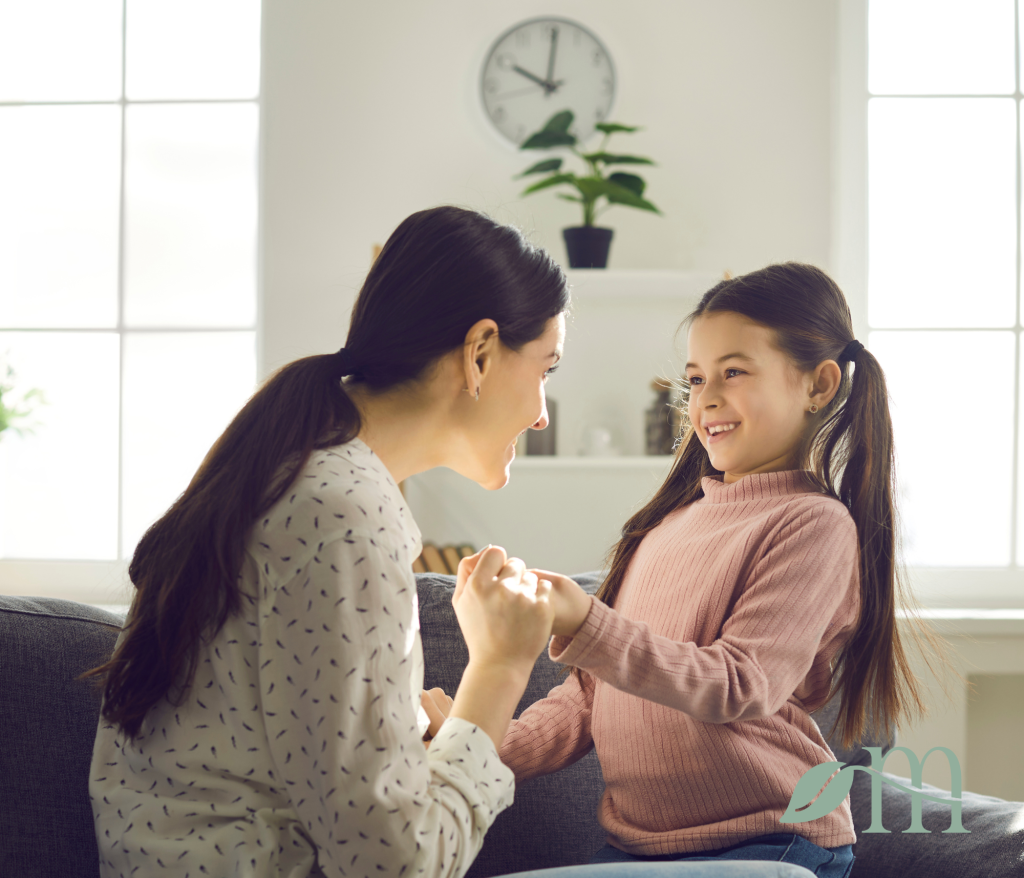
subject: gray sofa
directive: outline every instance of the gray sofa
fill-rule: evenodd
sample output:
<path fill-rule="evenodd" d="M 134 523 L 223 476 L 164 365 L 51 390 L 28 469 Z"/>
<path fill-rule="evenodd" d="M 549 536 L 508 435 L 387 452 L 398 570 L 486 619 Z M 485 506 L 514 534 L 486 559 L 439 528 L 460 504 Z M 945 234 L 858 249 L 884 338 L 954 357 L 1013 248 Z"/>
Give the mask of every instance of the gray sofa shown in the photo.
<path fill-rule="evenodd" d="M 88 685 L 74 680 L 81 671 L 100 663 L 111 653 L 121 620 L 102 610 L 64 600 L 0 596 L 0 877 L 29 878 L 97 878 L 97 852 L 87 791 L 88 770 L 100 703 Z M 1024 878 L 1024 804 L 964 793 L 962 822 L 970 834 L 942 834 L 950 826 L 949 807 L 925 801 L 923 809 L 926 834 L 902 833 L 910 824 L 910 797 L 887 785 L 882 786 L 884 822 L 889 834 L 863 834 L 870 821 L 870 778 L 858 770 L 851 795 L 858 838 L 853 878 Z M 525 783 L 516 790 L 515 804 L 496 819 L 468 878 L 480 878 L 559 865 L 585 863 L 605 841 L 594 815 L 604 784 L 594 752 L 562 772 Z M 417 576 L 427 686 L 454 692 L 468 656 L 451 607 L 452 578 L 423 574 Z M 559 667 L 541 655 L 517 713 L 562 680 Z M 840 760 L 868 765 L 871 757 L 859 748 L 835 751 Z M 826 706 L 815 717 L 824 730 L 830 726 L 833 707 Z M 591 593 L 600 582 L 595 574 L 575 577 Z"/>

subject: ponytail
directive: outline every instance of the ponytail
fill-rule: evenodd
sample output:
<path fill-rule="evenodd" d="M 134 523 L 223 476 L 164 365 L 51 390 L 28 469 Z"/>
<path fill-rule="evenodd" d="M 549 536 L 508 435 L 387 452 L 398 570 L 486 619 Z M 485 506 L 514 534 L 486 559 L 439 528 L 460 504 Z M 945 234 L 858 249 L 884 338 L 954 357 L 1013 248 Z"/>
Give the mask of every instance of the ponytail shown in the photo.
<path fill-rule="evenodd" d="M 460 348 L 470 327 L 487 317 L 499 324 L 502 345 L 515 351 L 542 335 L 551 319 L 568 308 L 568 290 L 563 272 L 544 251 L 528 243 L 520 232 L 473 211 L 444 205 L 411 215 L 393 232 L 372 267 L 354 305 L 346 346 L 334 354 L 304 357 L 281 368 L 252 396 L 212 447 L 185 491 L 139 541 L 128 571 L 136 590 L 122 635 L 110 661 L 81 675 L 95 680 L 105 696 L 101 714 L 134 740 L 140 733 L 145 714 L 164 697 L 177 705 L 194 679 L 201 641 L 212 639 L 231 615 L 240 611 L 243 598 L 238 582 L 248 535 L 253 525 L 282 497 L 315 450 L 350 442 L 362 429 L 360 413 L 346 391 L 343 375 L 375 394 L 422 378 L 443 355 Z"/>

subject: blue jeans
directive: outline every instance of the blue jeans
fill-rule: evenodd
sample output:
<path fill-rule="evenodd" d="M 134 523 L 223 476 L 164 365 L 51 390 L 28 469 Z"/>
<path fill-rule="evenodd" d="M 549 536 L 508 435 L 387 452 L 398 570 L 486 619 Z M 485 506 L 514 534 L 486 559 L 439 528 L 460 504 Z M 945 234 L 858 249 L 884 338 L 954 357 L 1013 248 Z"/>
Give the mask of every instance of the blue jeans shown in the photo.
<path fill-rule="evenodd" d="M 608 845 L 599 850 L 591 861 L 591 865 L 612 863 L 697 862 L 714 860 L 755 861 L 793 864 L 803 867 L 819 878 L 849 878 L 854 860 L 851 844 L 827 849 L 812 843 L 798 835 L 787 833 L 774 833 L 756 837 L 726 848 L 690 854 L 674 854 L 650 856 L 634 856 Z"/>

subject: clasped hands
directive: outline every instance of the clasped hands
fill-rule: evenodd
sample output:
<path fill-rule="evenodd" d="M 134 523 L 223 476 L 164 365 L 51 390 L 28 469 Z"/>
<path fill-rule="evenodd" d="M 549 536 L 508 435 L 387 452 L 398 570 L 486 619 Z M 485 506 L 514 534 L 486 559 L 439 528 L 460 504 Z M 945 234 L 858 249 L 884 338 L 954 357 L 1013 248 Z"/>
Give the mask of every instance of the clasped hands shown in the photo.
<path fill-rule="evenodd" d="M 508 674 L 510 679 L 521 679 L 524 686 L 538 656 L 552 635 L 575 636 L 589 613 L 592 597 L 570 578 L 550 571 L 526 568 L 523 560 L 508 557 L 503 547 L 489 546 L 473 555 L 465 558 L 459 564 L 452 603 L 469 652 L 470 664 L 493 673 Z M 440 688 L 422 694 L 421 703 L 430 720 L 426 741 L 433 737 L 450 712 L 453 701 Z"/>

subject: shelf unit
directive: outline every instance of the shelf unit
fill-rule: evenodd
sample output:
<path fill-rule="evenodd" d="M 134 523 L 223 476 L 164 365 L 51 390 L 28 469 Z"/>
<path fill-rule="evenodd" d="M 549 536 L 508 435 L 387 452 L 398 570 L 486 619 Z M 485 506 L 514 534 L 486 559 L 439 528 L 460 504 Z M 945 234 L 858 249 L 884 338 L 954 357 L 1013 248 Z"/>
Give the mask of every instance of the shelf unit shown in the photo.
<path fill-rule="evenodd" d="M 720 271 L 614 270 L 567 270 L 572 293 L 572 312 L 567 322 L 565 353 L 557 374 L 548 382 L 548 397 L 556 402 L 556 456 L 517 456 L 511 467 L 509 485 L 492 493 L 444 468 L 417 475 L 406 482 L 406 497 L 425 539 L 440 544 L 468 542 L 477 547 L 491 543 L 501 545 L 530 565 L 572 574 L 600 568 L 627 518 L 657 489 L 669 471 L 672 456 L 644 456 L 644 414 L 655 398 L 649 384 L 655 377 L 678 377 L 685 361 L 685 333 L 675 337 L 677 328 L 705 292 L 723 277 Z M 610 430 L 617 455 L 602 457 L 579 456 L 586 431 L 593 426 Z M 516 452 L 526 450 L 521 440 Z"/>

